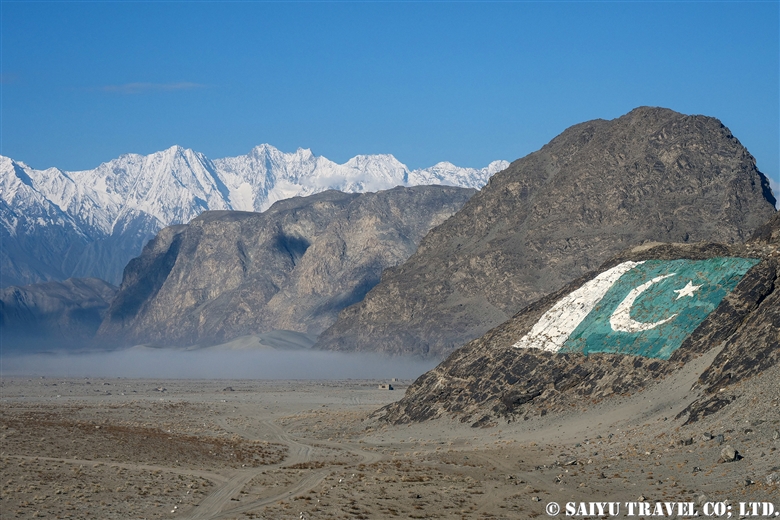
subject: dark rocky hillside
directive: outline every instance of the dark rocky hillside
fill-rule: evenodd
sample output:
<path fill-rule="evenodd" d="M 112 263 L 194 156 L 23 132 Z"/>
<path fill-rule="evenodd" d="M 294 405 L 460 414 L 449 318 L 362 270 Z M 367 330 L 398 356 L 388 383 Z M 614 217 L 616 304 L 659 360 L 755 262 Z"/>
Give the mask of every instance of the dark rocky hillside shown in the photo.
<path fill-rule="evenodd" d="M 424 235 L 456 212 L 476 191 L 469 189 L 439 186 L 423 186 L 352 195 L 334 191 L 279 201 L 263 213 L 212 211 L 204 213 L 187 224 L 163 229 L 126 268 L 122 284 L 99 331 L 97 341 L 118 344 L 156 343 L 163 345 L 213 344 L 241 336 L 281 329 L 317 334 L 334 322 L 340 309 L 359 301 L 378 282 L 383 269 L 400 264 L 412 254 Z"/>
<path fill-rule="evenodd" d="M 115 286 L 94 278 L 72 278 L 61 282 L 48 282 L 24 286 L 13 286 L 0 289 L 0 342 L 5 353 L 18 350 L 34 350 L 39 351 L 66 348 L 86 348 L 100 325 L 117 290 Z"/>
<path fill-rule="evenodd" d="M 456 351 L 437 367 L 419 378 L 401 400 L 378 412 L 383 419 L 395 423 L 413 422 L 444 416 L 453 416 L 477 426 L 574 409 L 585 409 L 604 400 L 637 392 L 665 377 L 707 352 L 713 359 L 700 374 L 694 388 L 702 394 L 685 409 L 675 411 L 690 424 L 727 406 L 738 397 L 737 383 L 743 383 L 780 363 L 780 221 L 777 215 L 746 245 L 698 244 L 667 244 L 648 247 L 639 246 L 612 258 L 597 271 L 582 277 L 556 292 L 528 306 L 510 320 Z M 513 348 L 533 331 L 536 323 L 562 299 L 593 281 L 597 274 L 625 262 L 724 259 L 749 259 L 752 265 L 736 286 L 682 341 L 679 347 L 666 359 L 615 352 L 616 348 L 603 348 L 603 352 L 586 355 L 575 350 L 554 352 L 536 348 Z M 703 304 L 695 293 L 689 297 L 692 308 Z M 609 336 L 594 339 L 604 347 L 610 346 Z M 667 289 L 666 296 L 670 303 L 678 300 Z M 658 327 L 666 342 L 672 335 Z M 675 319 L 684 320 L 686 315 L 681 312 Z M 682 277 L 677 283 L 682 288 Z"/>
<path fill-rule="evenodd" d="M 497 175 L 453 217 L 427 235 L 414 255 L 400 266 L 386 271 L 364 300 L 342 311 L 337 322 L 322 334 L 316 348 L 338 350 L 371 351 L 441 357 L 510 318 L 523 307 L 591 271 L 621 250 L 650 241 L 689 243 L 705 241 L 739 245 L 773 214 L 775 201 L 766 178 L 757 168 L 753 157 L 720 121 L 711 117 L 684 115 L 667 109 L 642 107 L 614 120 L 593 120 L 569 128 L 540 150 L 518 160 Z"/>

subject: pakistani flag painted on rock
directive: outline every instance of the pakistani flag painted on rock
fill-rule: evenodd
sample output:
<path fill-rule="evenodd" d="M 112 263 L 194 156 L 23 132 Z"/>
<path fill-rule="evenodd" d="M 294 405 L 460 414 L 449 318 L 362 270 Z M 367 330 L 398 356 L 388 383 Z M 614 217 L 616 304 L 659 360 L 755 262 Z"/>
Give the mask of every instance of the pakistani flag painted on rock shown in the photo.
<path fill-rule="evenodd" d="M 600 274 L 554 304 L 540 319 L 525 336 L 515 343 L 514 348 L 537 348 L 554 352 L 578 352 L 586 354 L 598 352 L 619 353 L 656 358 L 667 359 L 737 285 L 742 278 L 759 260 L 746 258 L 722 257 L 703 260 L 652 260 L 637 262 L 624 262 Z"/>

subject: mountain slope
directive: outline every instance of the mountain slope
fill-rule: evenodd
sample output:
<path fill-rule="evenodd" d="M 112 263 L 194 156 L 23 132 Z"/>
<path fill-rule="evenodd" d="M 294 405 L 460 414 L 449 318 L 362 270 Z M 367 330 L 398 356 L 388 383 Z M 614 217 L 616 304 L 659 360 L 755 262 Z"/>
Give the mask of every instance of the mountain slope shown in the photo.
<path fill-rule="evenodd" d="M 780 221 L 776 216 L 747 245 L 701 244 L 664 244 L 653 247 L 639 246 L 613 257 L 598 270 L 584 276 L 556 292 L 526 307 L 511 319 L 452 353 L 440 366 L 418 378 L 402 400 L 385 408 L 379 414 L 391 422 L 412 422 L 450 415 L 477 426 L 495 423 L 500 418 L 511 420 L 574 409 L 585 410 L 602 400 L 628 396 L 655 384 L 707 352 L 710 356 L 691 392 L 700 391 L 700 396 L 683 409 L 672 411 L 692 423 L 725 407 L 736 399 L 738 385 L 780 364 L 780 239 Z M 666 288 L 658 277 L 649 281 L 660 288 L 655 296 L 647 283 L 637 287 L 644 296 L 632 296 L 632 317 L 648 326 L 629 332 L 614 324 L 620 307 L 610 302 L 611 291 L 623 298 L 617 284 L 628 275 L 651 263 L 672 268 Z M 614 283 L 586 316 L 575 317 L 599 277 L 628 262 L 634 266 Z M 660 356 L 645 348 L 655 334 L 670 351 Z M 690 279 L 679 268 L 685 263 L 697 266 Z M 671 289 L 681 287 L 694 279 L 693 291 L 680 293 Z M 584 325 L 602 320 L 606 329 Z M 549 315 L 557 315 L 557 320 L 542 327 Z M 580 348 L 586 342 L 591 350 Z"/>
<path fill-rule="evenodd" d="M 20 287 L 14 286 L 0 289 L 0 342 L 5 353 L 18 349 L 34 350 L 38 351 L 64 347 L 71 348 L 84 348 L 95 334 L 116 292 L 117 288 L 99 279 L 69 279 L 63 282 L 48 282 Z"/>
<path fill-rule="evenodd" d="M 3 286 L 76 276 L 94 276 L 118 283 L 127 260 L 139 254 L 143 245 L 165 226 L 185 223 L 207 210 L 263 211 L 276 201 L 295 196 L 312 194 L 333 189 L 352 193 L 431 183 L 480 188 L 492 174 L 509 165 L 504 161 L 496 161 L 482 169 L 459 168 L 443 162 L 431 168 L 411 171 L 391 155 L 358 156 L 341 165 L 301 149 L 294 153 L 284 153 L 269 145 L 260 145 L 247 155 L 212 161 L 203 154 L 177 146 L 148 155 L 127 154 L 90 170 L 67 172 L 54 168 L 39 171 L 5 157 L 0 157 L 0 232 L 3 238 L 2 250 Z"/>
<path fill-rule="evenodd" d="M 2 196 L 0 204 L 0 276 L 3 286 L 14 285 L 23 285 L 29 280 L 65 278 L 75 267 L 77 260 L 90 241 L 90 237 L 83 232 L 81 224 L 39 192 L 25 166 L 0 156 L 0 189 Z"/>
<path fill-rule="evenodd" d="M 352 195 L 331 190 L 306 197 L 296 197 L 278 202 L 263 213 L 212 211 L 203 213 L 188 224 L 164 228 L 125 269 L 123 282 L 98 333 L 98 341 L 113 344 L 155 343 L 169 345 L 186 345 L 224 342 L 240 336 L 280 329 L 316 334 L 333 323 L 339 310 L 362 299 L 366 292 L 378 282 L 384 269 L 402 262 L 412 254 L 423 236 L 458 210 L 474 194 L 474 190 L 440 186 L 423 186 Z"/>
<path fill-rule="evenodd" d="M 497 175 L 452 218 L 425 237 L 418 250 L 406 263 L 385 273 L 382 280 L 362 302 L 341 312 L 338 322 L 323 333 L 316 347 L 324 349 L 368 351 L 372 350 L 439 357 L 508 319 L 525 305 L 593 269 L 623 249 L 646 241 L 693 242 L 705 240 L 738 244 L 776 211 L 767 178 L 756 169 L 754 158 L 717 119 L 703 116 L 688 116 L 666 109 L 643 107 L 612 121 L 596 120 L 576 125 L 563 132 L 540 150 L 516 161 Z"/>

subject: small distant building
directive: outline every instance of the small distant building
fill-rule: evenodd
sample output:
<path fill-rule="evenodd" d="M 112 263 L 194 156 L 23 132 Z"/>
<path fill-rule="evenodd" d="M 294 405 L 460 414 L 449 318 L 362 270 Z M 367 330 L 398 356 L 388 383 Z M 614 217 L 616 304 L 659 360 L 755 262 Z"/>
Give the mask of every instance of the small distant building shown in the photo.
<path fill-rule="evenodd" d="M 383 390 L 394 390 L 393 386 L 390 384 L 379 384 L 378 387 L 378 389 Z"/>

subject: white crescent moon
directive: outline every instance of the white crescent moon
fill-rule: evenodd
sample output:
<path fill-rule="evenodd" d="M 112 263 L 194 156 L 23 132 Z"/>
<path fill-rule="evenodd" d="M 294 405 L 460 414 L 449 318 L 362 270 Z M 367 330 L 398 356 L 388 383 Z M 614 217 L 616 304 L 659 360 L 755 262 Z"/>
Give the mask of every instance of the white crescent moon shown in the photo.
<path fill-rule="evenodd" d="M 634 333 L 650 330 L 675 318 L 678 314 L 676 313 L 667 318 L 660 321 L 648 323 L 641 322 L 634 320 L 630 317 L 630 312 L 634 302 L 641 294 L 654 284 L 664 279 L 675 275 L 675 273 L 665 275 L 656 277 L 644 283 L 630 291 L 623 301 L 619 304 L 610 318 L 610 325 L 614 331 Z"/>
<path fill-rule="evenodd" d="M 552 352 L 558 352 L 570 336 L 597 305 L 621 276 L 645 261 L 635 262 L 627 261 L 605 271 L 562 298 L 558 302 L 545 312 L 529 332 L 513 345 L 514 348 L 537 348 Z"/>

